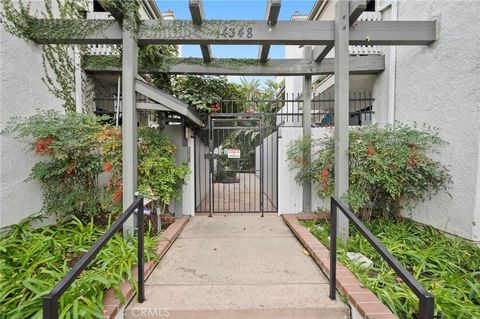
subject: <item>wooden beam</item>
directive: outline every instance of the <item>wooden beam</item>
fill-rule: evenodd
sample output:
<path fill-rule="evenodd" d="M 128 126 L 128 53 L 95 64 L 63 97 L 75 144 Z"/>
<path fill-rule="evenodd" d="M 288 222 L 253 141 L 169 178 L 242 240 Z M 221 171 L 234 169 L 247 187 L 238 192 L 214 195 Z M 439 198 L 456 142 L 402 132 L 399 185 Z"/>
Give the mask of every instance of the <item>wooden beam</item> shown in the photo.
<path fill-rule="evenodd" d="M 156 103 L 138 102 L 137 102 L 136 106 L 137 110 L 154 110 L 159 111 L 174 112 L 173 110 L 161 104 Z"/>
<path fill-rule="evenodd" d="M 268 26 L 272 28 L 277 24 L 279 14 L 281 6 L 281 0 L 268 0 L 266 10 L 265 19 L 267 23 Z M 259 60 L 262 64 L 263 63 L 267 62 L 270 48 L 270 45 L 264 45 L 260 47 L 259 52 Z"/>
<path fill-rule="evenodd" d="M 275 44 L 296 45 L 331 45 L 334 40 L 334 21 L 278 21 L 275 27 L 269 30 L 268 25 L 263 21 L 225 20 L 204 20 L 201 26 L 194 25 L 192 21 L 178 20 L 170 21 L 145 20 L 137 37 L 139 44 L 228 44 L 232 45 L 251 44 L 271 45 Z M 35 21 L 35 31 L 32 35 L 32 40 L 45 44 L 121 44 L 121 29 L 114 20 L 40 20 Z M 350 45 L 426 45 L 436 40 L 436 21 L 358 21 L 350 29 Z"/>
<path fill-rule="evenodd" d="M 325 59 L 325 58 L 329 52 L 333 49 L 333 45 L 329 44 L 330 45 L 325 45 L 315 46 L 312 51 L 312 57 L 315 62 L 320 62 Z"/>
<path fill-rule="evenodd" d="M 303 138 L 311 138 L 312 114 L 311 112 L 312 108 L 312 75 L 305 75 L 303 78 L 303 107 L 302 111 L 303 115 L 302 120 L 302 124 Z M 312 195 L 312 183 L 309 179 L 303 182 L 303 204 L 302 211 L 305 213 L 311 213 L 312 211 L 311 203 Z M 307 167 L 311 162 L 311 145 L 307 144 L 307 148 L 305 150 L 305 156 L 303 159 Z M 304 49 L 304 60 L 311 60 L 311 47 L 307 46 Z"/>
<path fill-rule="evenodd" d="M 192 20 L 194 24 L 199 26 L 203 23 L 204 17 L 204 12 L 203 5 L 201 0 L 189 0 L 189 8 L 192 18 Z M 210 46 L 205 44 L 201 44 L 200 46 L 204 62 L 210 62 L 211 60 L 211 50 Z"/>
<path fill-rule="evenodd" d="M 137 122 L 136 101 L 135 84 L 137 73 L 138 49 L 138 45 L 131 33 L 125 28 L 123 32 L 122 60 L 127 62 L 122 64 L 122 155 L 123 201 L 123 209 L 124 211 L 134 202 L 137 189 Z M 124 236 L 132 235 L 134 227 L 134 221 L 132 216 L 124 225 Z"/>
<path fill-rule="evenodd" d="M 433 42 L 437 39 L 436 28 L 436 21 L 357 21 L 350 29 L 350 34 L 349 45 L 427 45 Z"/>
<path fill-rule="evenodd" d="M 351 0 L 349 10 L 349 21 L 350 27 L 357 20 L 367 7 L 367 0 Z M 333 43 L 328 45 L 323 45 L 314 47 L 313 52 L 313 59 L 317 62 L 321 62 L 328 54 L 333 48 Z"/>
<path fill-rule="evenodd" d="M 182 101 L 175 97 L 170 95 L 163 91 L 144 82 L 137 79 L 135 83 L 135 90 L 139 93 L 158 103 L 171 110 L 183 116 L 188 120 L 203 128 L 204 124 L 198 113 L 188 105 Z"/>
<path fill-rule="evenodd" d="M 367 2 L 371 1 L 369 0 L 350 0 L 349 3 L 350 4 L 349 11 L 349 22 L 350 26 L 353 25 L 365 10 L 367 6 Z"/>
<path fill-rule="evenodd" d="M 139 65 L 139 73 L 148 73 L 152 74 L 159 73 L 182 74 L 213 75 L 256 75 L 261 76 L 274 75 L 297 76 L 321 74 L 334 74 L 334 59 L 325 59 L 320 63 L 316 63 L 310 60 L 300 59 L 271 59 L 266 63 L 260 63 L 255 59 L 214 59 L 206 65 L 201 58 L 175 58 L 170 61 L 160 65 Z M 384 55 L 372 55 L 368 56 L 350 56 L 350 74 L 376 74 L 382 72 L 385 68 Z M 107 66 L 101 62 L 104 57 L 95 55 L 91 56 L 84 56 L 82 68 L 91 73 L 117 73 L 121 71 L 121 60 L 113 61 Z"/>
<path fill-rule="evenodd" d="M 338 1 L 335 6 L 335 74 L 335 83 L 334 94 L 335 98 L 334 105 L 334 134 L 335 150 L 334 173 L 334 195 L 338 198 L 342 198 L 347 194 L 349 183 L 349 158 L 348 154 L 349 142 L 349 133 L 348 129 L 349 123 L 349 111 L 350 107 L 349 96 L 349 40 L 349 27 L 348 29 L 349 20 L 347 15 L 349 8 L 348 2 L 342 1 Z M 338 214 L 337 221 L 337 234 L 345 241 L 348 237 L 348 219 L 342 214 Z"/>

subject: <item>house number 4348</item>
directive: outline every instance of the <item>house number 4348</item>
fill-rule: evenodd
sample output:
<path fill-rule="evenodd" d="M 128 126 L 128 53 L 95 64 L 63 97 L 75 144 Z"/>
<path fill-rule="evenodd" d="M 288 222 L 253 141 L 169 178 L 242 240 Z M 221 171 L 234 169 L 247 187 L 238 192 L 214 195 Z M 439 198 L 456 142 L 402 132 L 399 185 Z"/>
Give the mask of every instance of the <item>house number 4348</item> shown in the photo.
<path fill-rule="evenodd" d="M 253 36 L 253 30 L 252 28 L 238 27 L 224 27 L 221 36 L 225 38 L 232 38 L 236 37 L 241 38 L 245 37 L 248 38 L 252 38 Z"/>

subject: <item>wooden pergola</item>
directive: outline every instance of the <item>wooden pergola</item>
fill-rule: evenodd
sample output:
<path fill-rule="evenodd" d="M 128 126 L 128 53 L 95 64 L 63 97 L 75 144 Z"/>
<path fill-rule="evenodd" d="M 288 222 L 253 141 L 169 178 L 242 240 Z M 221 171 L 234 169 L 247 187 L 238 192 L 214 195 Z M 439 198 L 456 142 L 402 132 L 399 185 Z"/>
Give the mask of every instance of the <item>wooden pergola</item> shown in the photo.
<path fill-rule="evenodd" d="M 366 8 L 369 0 L 339 0 L 335 8 L 335 19 L 331 21 L 279 21 L 280 0 L 268 0 L 265 19 L 261 21 L 231 20 L 205 20 L 204 13 L 201 0 L 189 0 L 192 21 L 180 20 L 169 21 L 145 20 L 137 31 L 133 32 L 123 24 L 112 20 L 36 20 L 37 31 L 33 40 L 43 44 L 119 44 L 123 46 L 121 67 L 113 71 L 122 72 L 123 118 L 123 207 L 127 208 L 133 202 L 137 184 L 137 124 L 136 77 L 139 71 L 148 73 L 165 72 L 180 74 L 253 75 L 304 75 L 303 136 L 311 136 L 311 101 L 311 76 L 317 74 L 334 74 L 335 78 L 335 196 L 339 198 L 348 191 L 349 74 L 375 74 L 384 70 L 384 57 L 376 55 L 366 56 L 349 56 L 349 45 L 428 45 L 436 40 L 436 21 L 356 21 Z M 171 61 L 170 65 L 144 68 L 138 65 L 138 46 L 146 44 L 199 44 L 204 59 L 176 59 Z M 210 44 L 242 45 L 256 44 L 260 46 L 258 59 L 212 59 Z M 304 59 L 268 59 L 270 45 L 300 45 L 306 47 Z M 304 185 L 304 211 L 311 211 L 311 185 Z M 348 233 L 348 222 L 344 216 L 338 223 L 338 233 L 344 238 Z M 325 59 L 326 55 L 334 47 L 335 59 Z M 89 30 L 80 34 L 77 29 Z M 132 219 L 130 227 L 134 228 Z"/>

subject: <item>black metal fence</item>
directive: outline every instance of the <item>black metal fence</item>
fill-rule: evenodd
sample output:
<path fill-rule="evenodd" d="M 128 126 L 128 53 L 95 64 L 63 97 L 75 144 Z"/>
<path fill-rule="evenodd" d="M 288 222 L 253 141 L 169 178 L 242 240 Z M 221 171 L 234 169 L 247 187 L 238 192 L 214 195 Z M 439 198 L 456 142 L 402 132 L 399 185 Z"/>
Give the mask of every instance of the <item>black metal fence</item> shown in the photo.
<path fill-rule="evenodd" d="M 220 104 L 220 109 L 216 112 L 229 114 L 250 113 L 261 113 L 265 115 L 265 119 L 266 125 L 291 127 L 289 126 L 302 126 L 303 122 L 303 99 L 301 94 L 287 93 L 277 99 L 265 100 L 254 99 L 250 100 L 222 100 Z M 374 99 L 371 92 L 350 92 L 350 125 L 354 126 L 361 125 L 371 124 L 373 119 L 373 105 Z M 311 108 L 312 126 L 318 127 L 327 126 L 333 126 L 334 122 L 334 93 L 329 91 L 316 95 L 311 101 Z"/>
<path fill-rule="evenodd" d="M 121 230 L 124 224 L 133 213 L 137 211 L 137 234 L 138 254 L 137 258 L 138 276 L 138 292 L 137 297 L 139 302 L 145 301 L 144 292 L 144 216 L 143 212 L 144 206 L 144 199 L 141 197 L 135 200 L 134 202 L 124 213 L 107 231 L 107 232 L 98 239 L 89 251 L 88 251 L 74 264 L 72 268 L 60 282 L 52 289 L 50 293 L 43 298 L 43 319 L 58 319 L 58 302 L 60 298 L 73 282 L 90 263 L 100 251 L 117 232 Z"/>
<path fill-rule="evenodd" d="M 349 209 L 344 203 L 335 197 L 331 197 L 331 212 L 330 245 L 330 297 L 332 300 L 336 299 L 336 267 L 337 245 L 337 207 L 367 240 L 386 262 L 415 294 L 419 299 L 419 306 L 418 319 L 434 319 L 434 297 L 418 282 L 386 248 L 366 227 Z"/>
<path fill-rule="evenodd" d="M 248 114 L 253 113 L 265 114 L 265 126 L 302 126 L 303 120 L 303 99 L 301 94 L 287 93 L 276 99 L 263 100 L 259 99 L 245 100 L 220 100 L 220 109 L 215 113 L 238 114 L 244 113 Z M 361 125 L 371 124 L 373 119 L 373 105 L 374 99 L 371 92 L 364 91 L 350 92 L 350 125 L 354 126 Z M 327 91 L 314 96 L 311 102 L 311 108 L 312 126 L 318 127 L 327 126 L 333 126 L 334 120 L 334 92 Z M 120 126 L 122 121 L 121 102 L 120 98 L 120 107 L 116 98 L 95 98 L 95 102 L 96 108 L 95 113 L 98 115 L 107 115 L 114 119 L 118 116 Z M 159 111 L 141 110 L 137 111 L 139 122 L 145 122 L 152 121 Z M 204 114 L 205 123 L 208 115 Z"/>

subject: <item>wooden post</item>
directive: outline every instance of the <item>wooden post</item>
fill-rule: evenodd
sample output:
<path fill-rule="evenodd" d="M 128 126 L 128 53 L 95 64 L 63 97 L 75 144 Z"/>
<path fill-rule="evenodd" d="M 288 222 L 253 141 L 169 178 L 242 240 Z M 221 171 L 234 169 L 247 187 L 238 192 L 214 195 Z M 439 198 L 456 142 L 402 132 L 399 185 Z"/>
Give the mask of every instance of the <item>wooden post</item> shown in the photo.
<path fill-rule="evenodd" d="M 335 94 L 334 114 L 335 136 L 335 189 L 334 193 L 337 198 L 341 198 L 348 192 L 349 176 L 348 149 L 349 139 L 348 125 L 349 125 L 349 1 L 339 0 L 335 7 L 335 70 L 334 74 L 335 78 L 335 86 L 334 90 Z M 337 221 L 337 227 L 338 235 L 344 240 L 348 238 L 348 220 L 343 214 L 339 214 Z"/>
<path fill-rule="evenodd" d="M 312 84 L 312 79 L 311 75 L 305 75 L 303 83 L 303 138 L 311 138 L 311 106 Z M 308 213 L 312 212 L 311 201 L 312 194 L 311 187 L 311 182 L 303 182 L 303 212 Z M 304 59 L 311 61 L 312 52 L 311 47 L 306 46 L 304 49 Z M 304 160 L 308 166 L 311 161 L 311 148 L 309 147 L 306 151 Z"/>
<path fill-rule="evenodd" d="M 136 98 L 135 83 L 137 74 L 138 60 L 138 47 L 137 42 L 132 33 L 124 27 L 123 32 L 122 63 L 122 154 L 123 166 L 122 170 L 123 182 L 123 209 L 124 211 L 133 203 L 137 186 L 137 121 Z M 134 227 L 134 219 L 132 216 L 124 225 L 124 235 L 131 234 Z"/>

